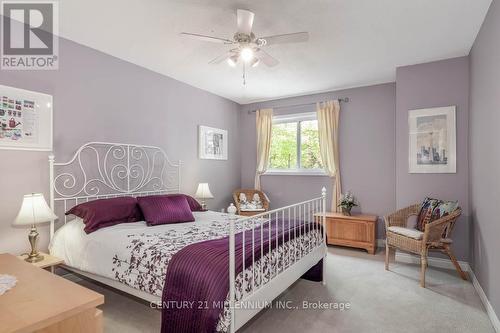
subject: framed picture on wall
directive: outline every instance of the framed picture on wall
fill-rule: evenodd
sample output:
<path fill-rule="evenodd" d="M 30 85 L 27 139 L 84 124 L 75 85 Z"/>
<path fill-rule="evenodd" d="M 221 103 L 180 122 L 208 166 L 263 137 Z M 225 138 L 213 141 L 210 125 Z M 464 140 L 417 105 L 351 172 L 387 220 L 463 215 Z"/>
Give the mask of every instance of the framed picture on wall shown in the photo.
<path fill-rule="evenodd" d="M 408 115 L 409 125 L 409 173 L 456 173 L 456 106 L 443 107 L 413 110 L 410 110 Z"/>
<path fill-rule="evenodd" d="M 0 85 L 0 149 L 25 150 L 48 151 L 52 151 L 53 129 L 53 121 L 52 96 L 46 94 Z"/>
<path fill-rule="evenodd" d="M 228 132 L 225 130 L 199 125 L 199 158 L 201 159 L 228 160 Z"/>

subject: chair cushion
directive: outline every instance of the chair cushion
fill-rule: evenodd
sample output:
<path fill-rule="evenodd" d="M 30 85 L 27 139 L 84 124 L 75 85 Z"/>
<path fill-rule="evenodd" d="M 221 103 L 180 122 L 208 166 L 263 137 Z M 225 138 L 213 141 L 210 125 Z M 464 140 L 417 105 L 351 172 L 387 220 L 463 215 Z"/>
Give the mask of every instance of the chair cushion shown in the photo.
<path fill-rule="evenodd" d="M 431 198 L 427 197 L 423 202 L 417 220 L 417 229 L 424 232 L 425 225 L 443 217 L 449 214 L 458 208 L 458 201 L 445 201 Z"/>
<path fill-rule="evenodd" d="M 419 240 L 423 238 L 424 233 L 416 229 L 405 228 L 403 227 L 392 226 L 388 228 L 388 231 L 401 235 L 414 239 Z"/>

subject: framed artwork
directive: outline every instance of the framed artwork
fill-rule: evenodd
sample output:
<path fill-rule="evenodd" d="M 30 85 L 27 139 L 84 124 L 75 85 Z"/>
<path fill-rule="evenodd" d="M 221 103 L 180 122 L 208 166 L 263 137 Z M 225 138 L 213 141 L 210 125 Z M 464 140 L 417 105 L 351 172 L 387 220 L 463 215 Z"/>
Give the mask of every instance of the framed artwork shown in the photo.
<path fill-rule="evenodd" d="M 409 111 L 408 119 L 409 123 L 409 173 L 456 173 L 456 106 L 443 107 L 413 110 Z"/>
<path fill-rule="evenodd" d="M 52 96 L 46 94 L 0 85 L 0 149 L 51 151 L 53 142 L 53 121 Z"/>
<path fill-rule="evenodd" d="M 199 158 L 203 159 L 228 160 L 228 132 L 225 130 L 199 125 Z"/>

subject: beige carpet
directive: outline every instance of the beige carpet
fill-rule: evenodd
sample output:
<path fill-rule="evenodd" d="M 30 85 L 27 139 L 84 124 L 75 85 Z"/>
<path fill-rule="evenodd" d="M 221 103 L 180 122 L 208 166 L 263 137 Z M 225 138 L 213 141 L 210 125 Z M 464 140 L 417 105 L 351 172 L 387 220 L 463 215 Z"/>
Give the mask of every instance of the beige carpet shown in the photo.
<path fill-rule="evenodd" d="M 370 255 L 363 251 L 329 246 L 329 254 L 327 264 L 327 286 L 304 280 L 300 280 L 283 293 L 278 300 L 287 305 L 298 309 L 282 309 L 275 307 L 264 310 L 238 332 L 340 332 L 344 333 L 375 332 L 465 332 L 495 333 L 478 296 L 471 283 L 460 280 L 455 271 L 432 268 L 428 269 L 426 290 L 418 286 L 419 267 L 415 265 L 396 263 L 392 263 L 390 273 L 384 270 L 383 251 L 379 251 L 376 255 Z M 106 333 L 147 332 L 159 332 L 160 322 L 160 312 L 150 309 L 146 303 L 131 297 L 85 280 L 77 282 L 105 295 L 105 304 L 101 307 L 104 313 L 104 327 Z M 344 303 L 350 303 L 350 310 L 303 309 L 303 300 L 313 303 L 318 301 Z"/>

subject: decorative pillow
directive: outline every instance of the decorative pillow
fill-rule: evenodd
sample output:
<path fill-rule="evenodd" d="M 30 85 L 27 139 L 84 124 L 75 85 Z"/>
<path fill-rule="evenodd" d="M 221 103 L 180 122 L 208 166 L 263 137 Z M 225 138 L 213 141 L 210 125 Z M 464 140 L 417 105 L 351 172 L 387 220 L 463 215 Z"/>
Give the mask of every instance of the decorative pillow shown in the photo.
<path fill-rule="evenodd" d="M 434 221 L 444 216 L 448 215 L 452 212 L 458 208 L 458 201 L 444 201 L 427 197 L 423 202 L 420 212 L 417 219 L 417 230 L 424 231 L 426 224 Z"/>
<path fill-rule="evenodd" d="M 194 198 L 188 195 L 184 194 L 182 194 L 186 199 L 190 207 L 191 211 L 204 211 L 204 210 L 199 202 Z"/>
<path fill-rule="evenodd" d="M 431 220 L 433 221 L 448 215 L 450 214 L 458 208 L 458 201 L 443 201 L 434 209 L 433 214 Z"/>
<path fill-rule="evenodd" d="M 184 195 L 180 194 L 181 195 L 160 195 L 141 197 L 136 198 L 144 216 L 146 223 L 150 226 L 164 224 L 187 222 L 193 222 L 195 219 L 191 211 L 188 201 Z"/>
<path fill-rule="evenodd" d="M 422 203 L 420 211 L 418 215 L 416 229 L 422 231 L 424 230 L 425 226 L 425 224 L 429 222 L 432 216 L 432 213 L 435 208 L 439 205 L 440 200 L 426 197 Z"/>
<path fill-rule="evenodd" d="M 84 230 L 87 234 L 91 233 L 99 229 L 122 223 L 142 221 L 143 217 L 138 205 L 136 198 L 130 197 L 117 197 L 119 198 L 100 199 L 83 203 L 71 208 L 65 215 L 72 215 L 82 218 L 85 225 Z"/>
<path fill-rule="evenodd" d="M 186 199 L 188 203 L 191 210 L 192 211 L 204 211 L 201 205 L 196 199 L 189 195 L 183 194 L 164 194 L 160 195 L 153 195 L 149 197 L 158 196 L 163 196 L 161 197 L 170 196 L 184 196 Z"/>

